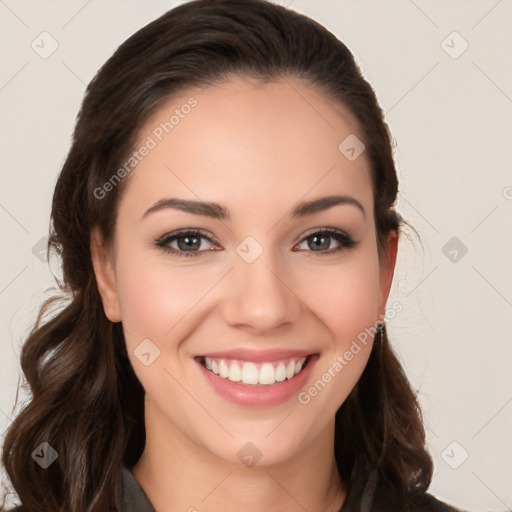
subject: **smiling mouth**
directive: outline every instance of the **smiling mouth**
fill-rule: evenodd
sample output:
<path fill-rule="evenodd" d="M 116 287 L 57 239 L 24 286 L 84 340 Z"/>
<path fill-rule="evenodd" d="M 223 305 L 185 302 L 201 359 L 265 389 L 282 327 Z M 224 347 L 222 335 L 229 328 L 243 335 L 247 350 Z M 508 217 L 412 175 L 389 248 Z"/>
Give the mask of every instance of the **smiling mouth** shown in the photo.
<path fill-rule="evenodd" d="M 276 361 L 259 363 L 221 358 L 214 358 L 202 356 L 196 358 L 203 367 L 208 371 L 220 377 L 242 385 L 255 386 L 270 386 L 280 382 L 293 379 L 297 375 L 304 370 L 314 355 L 304 357 L 294 357 Z"/>

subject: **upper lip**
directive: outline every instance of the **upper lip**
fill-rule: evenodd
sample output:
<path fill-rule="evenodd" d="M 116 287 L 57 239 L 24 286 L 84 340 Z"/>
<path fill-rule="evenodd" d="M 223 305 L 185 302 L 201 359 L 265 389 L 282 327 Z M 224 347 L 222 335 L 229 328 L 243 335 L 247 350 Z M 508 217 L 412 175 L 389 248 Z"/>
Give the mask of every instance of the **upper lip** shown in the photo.
<path fill-rule="evenodd" d="M 208 357 L 212 358 L 260 362 L 268 362 L 294 358 L 306 357 L 318 353 L 315 351 L 309 350 L 273 349 L 265 350 L 241 349 L 235 349 L 201 354 L 196 357 Z"/>

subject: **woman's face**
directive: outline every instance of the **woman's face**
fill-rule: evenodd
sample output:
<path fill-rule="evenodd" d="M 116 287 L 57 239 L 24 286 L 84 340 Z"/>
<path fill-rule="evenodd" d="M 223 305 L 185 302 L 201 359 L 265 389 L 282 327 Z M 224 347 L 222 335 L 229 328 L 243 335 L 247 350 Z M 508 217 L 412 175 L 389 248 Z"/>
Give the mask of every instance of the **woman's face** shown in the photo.
<path fill-rule="evenodd" d="M 384 315 L 396 257 L 396 237 L 390 240 L 390 258 L 378 262 L 370 164 L 361 142 L 361 131 L 350 113 L 298 79 L 256 85 L 237 78 L 214 87 L 190 90 L 158 110 L 140 131 L 136 168 L 130 171 L 119 206 L 113 250 L 105 261 L 94 254 L 95 268 L 106 314 L 113 321 L 122 321 L 130 361 L 146 392 L 146 423 L 159 432 L 177 433 L 222 459 L 234 462 L 261 457 L 259 464 L 275 463 L 286 459 L 332 432 L 335 414 L 357 382 L 367 362 L 373 342 L 373 328 Z M 335 195 L 346 199 L 308 207 L 310 202 Z"/>

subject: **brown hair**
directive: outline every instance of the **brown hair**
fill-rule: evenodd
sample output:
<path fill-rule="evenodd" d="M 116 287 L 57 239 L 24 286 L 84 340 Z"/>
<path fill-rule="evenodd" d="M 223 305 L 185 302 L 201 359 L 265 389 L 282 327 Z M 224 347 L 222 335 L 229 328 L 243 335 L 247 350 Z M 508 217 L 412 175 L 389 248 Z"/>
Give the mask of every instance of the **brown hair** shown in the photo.
<path fill-rule="evenodd" d="M 115 231 L 116 212 L 126 179 L 99 201 L 94 192 L 110 179 L 132 151 L 142 124 L 165 102 L 188 87 L 222 83 L 224 79 L 235 76 L 274 81 L 287 76 L 300 77 L 350 109 L 359 122 L 372 172 L 376 232 L 380 258 L 386 246 L 386 236 L 404 222 L 394 209 L 398 186 L 389 132 L 372 87 L 365 81 L 349 49 L 324 27 L 305 16 L 263 0 L 197 0 L 176 7 L 138 31 L 119 47 L 89 84 L 77 120 L 70 150 L 57 181 L 53 197 L 48 254 L 55 250 L 62 260 L 63 281 L 58 287 L 68 295 L 69 303 L 43 324 L 42 319 L 62 297 L 54 296 L 44 302 L 33 328 L 22 349 L 21 366 L 30 387 L 31 399 L 11 425 L 5 439 L 2 462 L 26 511 L 106 512 L 120 510 L 122 465 L 132 466 L 138 461 L 145 444 L 143 388 L 134 373 L 127 355 L 121 323 L 111 323 L 105 315 L 92 266 L 90 251 L 91 227 L 98 225 L 107 243 Z M 425 434 L 417 398 L 391 348 L 385 330 L 377 334 L 371 355 L 361 378 L 336 414 L 335 453 L 340 477 L 351 488 L 349 510 L 357 510 L 362 491 L 371 475 L 377 472 L 379 484 L 373 498 L 393 505 L 396 510 L 407 510 L 414 497 L 423 495 L 431 482 L 433 463 L 425 447 Z M 48 442 L 58 453 L 58 459 L 43 471 L 30 456 L 41 442 Z"/>

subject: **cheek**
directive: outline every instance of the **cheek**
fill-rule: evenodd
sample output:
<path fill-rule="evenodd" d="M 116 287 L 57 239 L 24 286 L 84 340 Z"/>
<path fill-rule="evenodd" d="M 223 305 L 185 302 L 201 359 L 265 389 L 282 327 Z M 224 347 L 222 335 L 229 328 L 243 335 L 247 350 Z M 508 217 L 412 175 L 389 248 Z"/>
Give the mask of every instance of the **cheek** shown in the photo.
<path fill-rule="evenodd" d="M 378 309 L 379 289 L 379 270 L 377 258 L 371 250 L 361 250 L 339 265 L 311 267 L 305 274 L 308 278 L 302 285 L 301 297 L 307 305 L 325 325 L 331 329 L 338 339 L 349 340 L 356 336 L 367 327 L 374 325 Z"/>
<path fill-rule="evenodd" d="M 127 334 L 127 344 L 131 345 L 139 343 L 142 339 L 147 338 L 158 340 L 160 344 L 165 340 L 166 344 L 173 339 L 173 329 L 199 301 L 211 285 L 211 275 L 207 282 L 201 278 L 202 274 L 193 268 L 178 267 L 161 261 L 155 262 L 155 258 L 149 258 L 142 255 L 138 257 L 125 252 L 118 262 L 118 293 L 123 324 Z"/>
<path fill-rule="evenodd" d="M 194 312 L 194 307 L 213 284 L 211 274 L 205 281 L 197 270 L 173 267 L 146 255 L 138 256 L 125 251 L 123 257 L 118 260 L 118 293 L 123 327 L 127 350 L 134 372 L 146 391 L 152 396 L 162 396 L 162 390 L 173 384 L 172 376 L 178 371 L 179 362 L 178 353 L 181 340 L 186 339 L 190 328 L 188 315 Z M 150 352 L 148 365 L 138 357 Z M 152 340 L 148 346 L 146 339 Z"/>
<path fill-rule="evenodd" d="M 302 390 L 298 398 L 300 404 L 307 406 L 312 415 L 324 418 L 332 418 L 355 386 L 366 366 L 373 346 L 373 334 L 378 311 L 379 285 L 379 271 L 378 258 L 372 249 L 357 252 L 357 256 L 346 260 L 346 264 L 335 265 L 326 272 L 325 268 L 316 272 L 313 287 L 317 294 L 316 299 L 311 290 L 306 303 L 323 325 L 329 328 L 334 343 L 326 350 L 324 362 L 319 367 L 311 386 Z"/>

